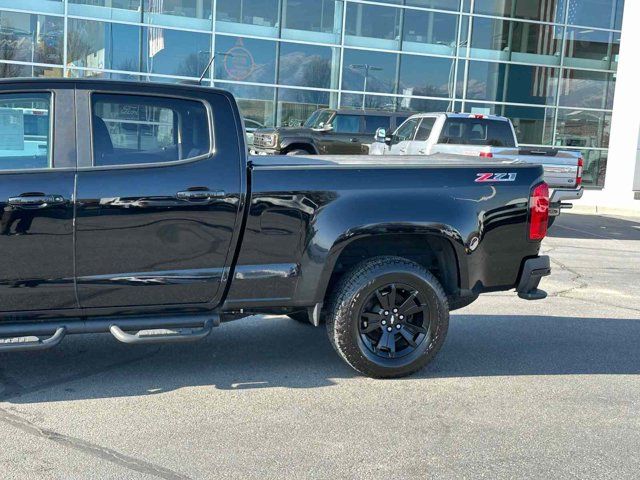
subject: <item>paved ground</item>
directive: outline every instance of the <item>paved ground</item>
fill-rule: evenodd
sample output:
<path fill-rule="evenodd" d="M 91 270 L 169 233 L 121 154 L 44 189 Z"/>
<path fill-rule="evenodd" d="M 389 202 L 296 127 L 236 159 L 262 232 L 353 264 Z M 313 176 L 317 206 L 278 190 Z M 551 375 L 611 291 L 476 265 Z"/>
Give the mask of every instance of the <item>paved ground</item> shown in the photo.
<path fill-rule="evenodd" d="M 282 318 L 252 319 L 223 326 L 203 344 L 129 348 L 106 336 L 67 338 L 62 347 L 47 353 L 0 355 L 0 468 L 3 478 L 427 478 L 515 478 L 519 477 L 588 478 L 638 478 L 640 460 L 640 221 L 565 214 L 544 244 L 554 260 L 555 274 L 542 286 L 553 294 L 545 302 L 524 302 L 509 294 L 489 295 L 454 315 L 446 345 L 434 364 L 419 375 L 399 381 L 378 381 L 356 376 L 333 352 L 323 331 Z"/>

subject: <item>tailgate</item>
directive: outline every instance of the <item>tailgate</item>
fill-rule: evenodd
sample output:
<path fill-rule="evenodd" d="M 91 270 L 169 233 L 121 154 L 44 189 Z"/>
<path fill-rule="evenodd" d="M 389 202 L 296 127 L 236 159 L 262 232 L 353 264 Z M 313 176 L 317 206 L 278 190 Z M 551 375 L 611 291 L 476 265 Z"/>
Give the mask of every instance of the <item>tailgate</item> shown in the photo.
<path fill-rule="evenodd" d="M 563 151 L 552 149 L 530 149 L 526 148 L 512 149 L 503 149 L 497 148 L 493 150 L 495 158 L 513 159 L 530 164 L 539 164 L 543 166 L 544 172 L 544 178 L 551 189 L 572 189 L 577 188 L 580 152 Z"/>

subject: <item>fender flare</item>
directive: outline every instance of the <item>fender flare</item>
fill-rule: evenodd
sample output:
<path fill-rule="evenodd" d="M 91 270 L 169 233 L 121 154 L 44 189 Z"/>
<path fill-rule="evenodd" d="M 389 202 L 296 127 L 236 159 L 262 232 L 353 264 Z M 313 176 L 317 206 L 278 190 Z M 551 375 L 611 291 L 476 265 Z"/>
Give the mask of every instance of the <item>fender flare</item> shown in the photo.
<path fill-rule="evenodd" d="M 287 149 L 290 146 L 294 144 L 303 144 L 311 147 L 311 153 L 315 154 L 319 154 L 318 148 L 316 147 L 315 143 L 312 138 L 306 137 L 294 137 L 292 138 L 287 138 L 282 141 L 280 146 L 280 150 L 283 151 Z"/>

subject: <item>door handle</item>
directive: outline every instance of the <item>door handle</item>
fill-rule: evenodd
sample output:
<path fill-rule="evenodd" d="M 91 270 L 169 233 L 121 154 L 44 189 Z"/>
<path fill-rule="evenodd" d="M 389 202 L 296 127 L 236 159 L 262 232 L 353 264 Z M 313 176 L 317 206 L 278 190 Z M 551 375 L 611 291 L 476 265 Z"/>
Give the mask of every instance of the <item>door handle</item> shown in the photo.
<path fill-rule="evenodd" d="M 50 206 L 64 204 L 65 200 L 63 196 L 55 194 L 25 194 L 18 196 L 8 198 L 8 205 L 29 208 L 45 208 Z"/>
<path fill-rule="evenodd" d="M 420 154 L 426 154 L 426 150 L 424 149 L 422 149 L 417 152 Z"/>
<path fill-rule="evenodd" d="M 355 138 L 350 138 L 350 142 L 355 143 L 359 143 L 359 139 L 354 137 Z"/>
<path fill-rule="evenodd" d="M 221 198 L 225 196 L 225 191 L 197 190 L 187 190 L 176 193 L 176 197 L 181 200 L 192 201 L 207 201 L 212 199 Z"/>
<path fill-rule="evenodd" d="M 406 153 L 407 151 L 406 147 L 405 149 L 400 149 L 399 152 L 402 153 Z"/>

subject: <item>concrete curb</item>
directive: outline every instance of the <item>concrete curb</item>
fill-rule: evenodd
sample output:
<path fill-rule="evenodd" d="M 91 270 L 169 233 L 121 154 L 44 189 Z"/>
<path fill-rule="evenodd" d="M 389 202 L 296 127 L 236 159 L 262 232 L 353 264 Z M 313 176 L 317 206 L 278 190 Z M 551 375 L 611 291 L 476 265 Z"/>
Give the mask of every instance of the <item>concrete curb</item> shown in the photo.
<path fill-rule="evenodd" d="M 566 213 L 572 213 L 586 215 L 616 215 L 636 218 L 640 218 L 640 201 L 638 208 L 623 206 L 618 207 L 614 206 L 586 205 L 580 205 L 575 203 L 572 209 L 563 211 Z"/>

